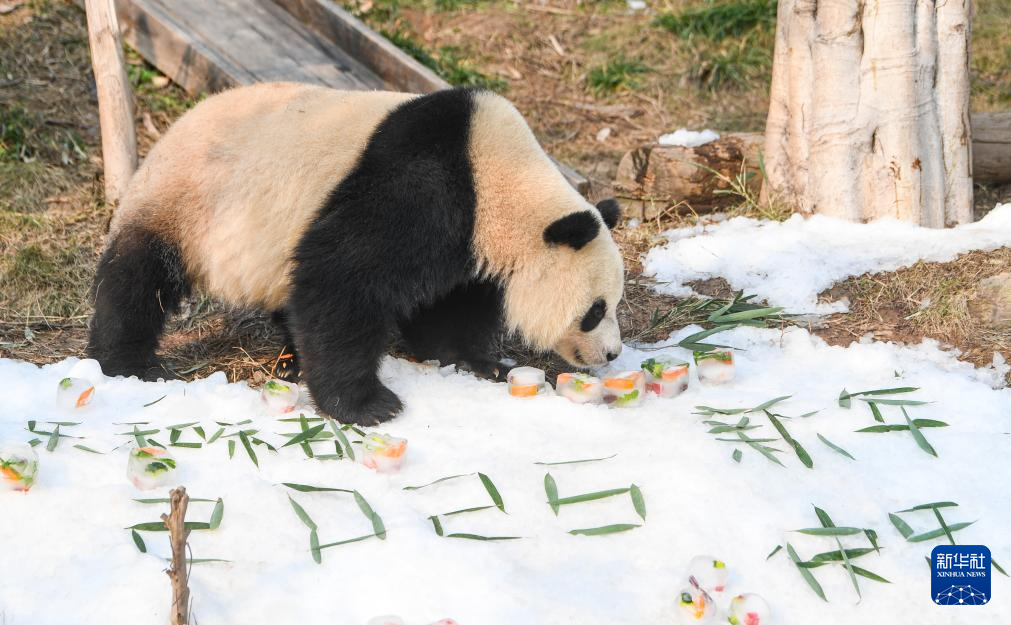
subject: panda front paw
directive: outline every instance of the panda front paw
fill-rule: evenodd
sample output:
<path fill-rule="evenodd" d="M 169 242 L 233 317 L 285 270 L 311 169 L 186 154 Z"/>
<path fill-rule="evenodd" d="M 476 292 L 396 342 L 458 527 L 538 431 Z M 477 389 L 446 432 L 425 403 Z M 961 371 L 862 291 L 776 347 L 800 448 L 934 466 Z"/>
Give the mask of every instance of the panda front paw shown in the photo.
<path fill-rule="evenodd" d="M 362 397 L 350 396 L 340 397 L 332 409 L 320 406 L 326 412 L 342 423 L 352 423 L 364 426 L 376 425 L 388 421 L 398 415 L 403 410 L 403 404 L 397 395 L 379 383 L 372 392 Z"/>
<path fill-rule="evenodd" d="M 511 367 L 498 361 L 490 360 L 475 360 L 473 359 L 460 363 L 463 368 L 482 378 L 498 382 L 505 382 L 507 379 L 507 374 Z"/>

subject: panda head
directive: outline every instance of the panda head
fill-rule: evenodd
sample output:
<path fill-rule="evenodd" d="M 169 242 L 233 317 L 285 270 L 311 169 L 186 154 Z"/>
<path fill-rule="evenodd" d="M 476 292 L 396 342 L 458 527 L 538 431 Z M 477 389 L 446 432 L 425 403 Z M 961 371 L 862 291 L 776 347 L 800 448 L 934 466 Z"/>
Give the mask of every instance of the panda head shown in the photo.
<path fill-rule="evenodd" d="M 529 346 L 545 351 L 553 350 L 576 367 L 596 367 L 619 354 L 621 346 L 616 310 L 623 293 L 624 271 L 622 256 L 609 231 L 619 218 L 619 206 L 612 198 L 593 206 L 565 181 L 553 162 L 548 158 L 519 112 L 505 98 L 489 92 L 476 92 L 470 136 L 470 158 L 473 165 L 477 204 L 473 246 L 480 273 L 495 277 L 503 287 L 506 329 L 522 337 Z"/>
<path fill-rule="evenodd" d="M 601 366 L 617 357 L 622 347 L 616 311 L 623 294 L 624 273 L 622 256 L 610 233 L 618 219 L 618 203 L 611 199 L 599 203 L 596 207 L 584 202 L 582 207 L 550 222 L 543 230 L 540 243 L 544 248 L 538 259 L 538 266 L 515 272 L 506 289 L 506 315 L 509 326 L 523 336 L 534 347 L 555 352 L 573 366 L 584 368 Z"/>
<path fill-rule="evenodd" d="M 581 281 L 584 287 L 574 292 L 577 313 L 552 348 L 570 364 L 579 367 L 593 367 L 602 365 L 616 358 L 622 347 L 616 312 L 623 293 L 624 278 L 622 258 L 608 231 L 618 222 L 619 208 L 616 200 L 608 199 L 597 204 L 596 211 L 588 209 L 571 213 L 555 221 L 544 230 L 544 241 L 549 246 L 557 246 L 559 253 L 569 255 L 569 277 Z"/>

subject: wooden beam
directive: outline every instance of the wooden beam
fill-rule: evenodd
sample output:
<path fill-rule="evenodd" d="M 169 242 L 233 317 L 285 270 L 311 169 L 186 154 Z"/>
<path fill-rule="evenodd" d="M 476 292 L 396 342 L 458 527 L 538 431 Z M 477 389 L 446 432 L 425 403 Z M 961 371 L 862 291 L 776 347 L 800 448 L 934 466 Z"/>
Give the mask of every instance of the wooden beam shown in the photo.
<path fill-rule="evenodd" d="M 978 182 L 1011 183 L 1011 110 L 1002 112 L 978 113 L 971 114 L 973 179 Z"/>
<path fill-rule="evenodd" d="M 113 0 L 85 0 L 85 5 L 93 70 L 97 89 L 101 134 L 105 192 L 106 201 L 115 204 L 123 197 L 130 179 L 137 167 L 137 150 L 132 95 L 126 72 L 119 27 Z"/>

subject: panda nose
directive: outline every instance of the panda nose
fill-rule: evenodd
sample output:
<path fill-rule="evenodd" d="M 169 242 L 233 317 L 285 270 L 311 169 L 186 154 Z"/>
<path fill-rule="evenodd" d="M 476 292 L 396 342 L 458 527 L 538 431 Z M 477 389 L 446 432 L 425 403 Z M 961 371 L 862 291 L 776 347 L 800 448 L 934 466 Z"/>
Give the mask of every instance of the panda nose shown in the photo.
<path fill-rule="evenodd" d="M 608 352 L 606 356 L 606 357 L 609 362 L 614 360 L 617 358 L 618 354 L 613 352 Z"/>

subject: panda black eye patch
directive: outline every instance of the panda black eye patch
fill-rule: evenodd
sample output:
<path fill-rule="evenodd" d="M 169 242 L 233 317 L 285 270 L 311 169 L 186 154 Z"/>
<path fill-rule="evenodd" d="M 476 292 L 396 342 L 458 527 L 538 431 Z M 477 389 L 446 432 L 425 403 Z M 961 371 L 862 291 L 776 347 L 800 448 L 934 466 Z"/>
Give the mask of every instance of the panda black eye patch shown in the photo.
<path fill-rule="evenodd" d="M 603 318 L 606 311 L 606 303 L 604 299 L 597 299 L 581 320 L 580 327 L 581 332 L 589 332 L 596 328 Z"/>

